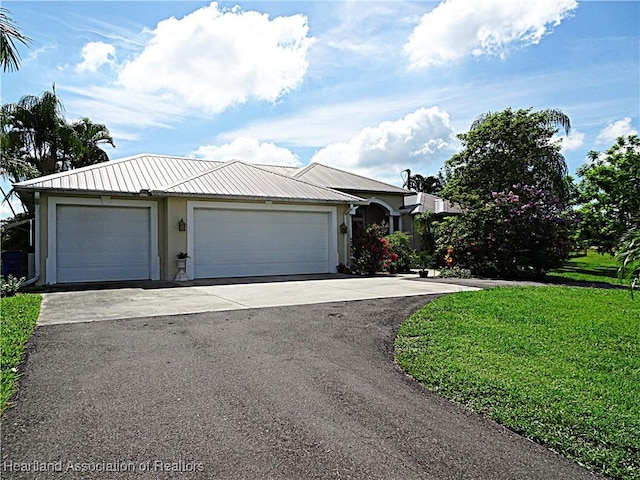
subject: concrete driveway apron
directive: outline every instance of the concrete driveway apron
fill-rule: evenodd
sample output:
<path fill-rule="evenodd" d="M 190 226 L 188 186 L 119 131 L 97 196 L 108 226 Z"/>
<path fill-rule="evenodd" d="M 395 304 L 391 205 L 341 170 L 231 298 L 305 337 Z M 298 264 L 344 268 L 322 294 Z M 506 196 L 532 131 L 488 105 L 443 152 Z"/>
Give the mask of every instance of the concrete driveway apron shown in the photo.
<path fill-rule="evenodd" d="M 152 285 L 124 288 L 90 289 L 44 293 L 38 325 L 47 325 L 167 315 L 172 315 L 269 307 L 303 305 L 341 301 L 350 301 L 450 293 L 458 291 L 478 290 L 474 287 L 426 281 L 421 281 L 416 274 L 408 275 L 363 277 L 345 276 L 308 279 L 300 278 L 285 281 L 281 278 L 270 280 L 251 279 L 244 283 L 233 282 L 202 285 L 176 284 L 172 287 L 158 288 Z"/>

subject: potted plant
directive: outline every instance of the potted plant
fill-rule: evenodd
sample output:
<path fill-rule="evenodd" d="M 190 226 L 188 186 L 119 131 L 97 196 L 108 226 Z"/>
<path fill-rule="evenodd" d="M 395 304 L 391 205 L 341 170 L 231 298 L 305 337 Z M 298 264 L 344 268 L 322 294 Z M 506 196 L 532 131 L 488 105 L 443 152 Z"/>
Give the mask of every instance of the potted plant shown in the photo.
<path fill-rule="evenodd" d="M 178 271 L 175 277 L 175 281 L 184 281 L 188 279 L 186 275 L 186 263 L 189 256 L 186 252 L 179 252 L 176 256 L 176 264 Z"/>
<path fill-rule="evenodd" d="M 419 276 L 422 278 L 428 278 L 428 269 L 431 265 L 433 261 L 433 255 L 423 251 L 418 254 L 418 261 L 420 270 L 419 271 Z"/>

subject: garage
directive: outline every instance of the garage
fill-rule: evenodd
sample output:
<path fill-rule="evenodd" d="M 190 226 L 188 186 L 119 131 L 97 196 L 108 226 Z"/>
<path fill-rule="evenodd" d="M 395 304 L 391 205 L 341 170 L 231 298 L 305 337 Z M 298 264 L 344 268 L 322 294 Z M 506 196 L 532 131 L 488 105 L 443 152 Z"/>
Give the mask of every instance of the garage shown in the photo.
<path fill-rule="evenodd" d="M 249 207 L 230 208 L 226 204 L 223 208 L 193 208 L 193 236 L 192 261 L 194 278 L 203 278 L 327 273 L 335 270 L 337 252 L 334 227 L 335 208 L 307 208 L 293 209 L 284 207 L 280 210 L 272 208 L 256 209 Z"/>
<path fill-rule="evenodd" d="M 122 280 L 142 280 L 151 278 L 151 227 L 150 208 L 140 208 L 124 206 L 109 206 L 56 204 L 55 209 L 55 262 L 56 282 L 65 283 Z"/>

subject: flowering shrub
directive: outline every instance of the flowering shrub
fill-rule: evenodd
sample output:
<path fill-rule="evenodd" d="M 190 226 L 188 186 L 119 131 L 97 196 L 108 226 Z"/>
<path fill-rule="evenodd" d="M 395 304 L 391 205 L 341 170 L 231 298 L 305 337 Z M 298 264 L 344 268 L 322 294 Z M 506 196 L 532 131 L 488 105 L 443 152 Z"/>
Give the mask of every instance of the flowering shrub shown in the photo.
<path fill-rule="evenodd" d="M 17 293 L 21 286 L 25 281 L 25 277 L 17 278 L 12 275 L 8 275 L 7 280 L 0 276 L 0 297 L 9 297 L 13 296 Z"/>
<path fill-rule="evenodd" d="M 384 224 L 380 225 L 374 224 L 367 228 L 361 238 L 356 241 L 352 249 L 352 272 L 358 274 L 374 274 L 380 271 L 384 272 L 392 270 L 393 262 L 398 260 L 399 256 L 393 252 L 388 240 L 385 237 L 388 227 Z"/>
<path fill-rule="evenodd" d="M 391 256 L 396 255 L 398 259 L 392 260 L 389 266 L 389 271 L 393 273 L 398 272 L 409 272 L 416 259 L 416 255 L 411 245 L 409 237 L 405 232 L 395 232 L 394 233 L 385 237 L 391 250 Z"/>
<path fill-rule="evenodd" d="M 459 216 L 446 219 L 441 225 L 439 232 L 439 255 L 448 267 L 457 264 L 469 268 L 474 276 L 521 277 L 534 277 L 561 265 L 572 248 L 571 235 L 575 223 L 571 212 L 547 191 L 525 185 L 517 184 L 510 191 L 494 192 L 486 202 L 466 210 Z"/>

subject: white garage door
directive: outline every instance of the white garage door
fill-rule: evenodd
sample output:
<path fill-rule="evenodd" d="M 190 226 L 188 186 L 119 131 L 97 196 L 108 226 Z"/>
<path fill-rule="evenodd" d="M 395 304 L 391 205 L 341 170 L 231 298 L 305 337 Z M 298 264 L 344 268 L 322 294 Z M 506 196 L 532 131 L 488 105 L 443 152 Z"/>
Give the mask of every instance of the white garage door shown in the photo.
<path fill-rule="evenodd" d="M 194 212 L 194 250 L 193 255 L 194 277 L 201 278 L 320 273 L 332 272 L 330 245 L 330 214 L 326 212 L 304 211 L 274 211 L 224 210 L 196 208 Z"/>
<path fill-rule="evenodd" d="M 120 280 L 138 280 L 150 278 L 150 212 L 149 208 L 57 205 L 56 228 L 56 262 L 57 282 L 65 283 L 74 282 Z"/>

